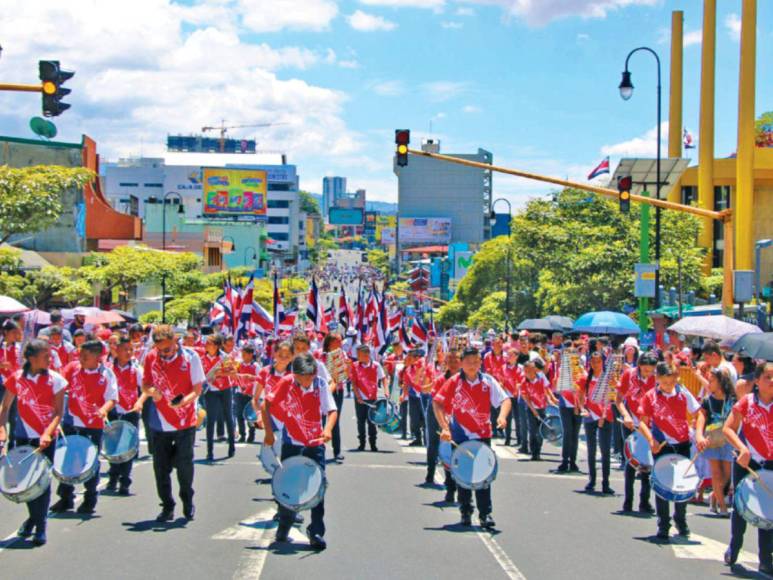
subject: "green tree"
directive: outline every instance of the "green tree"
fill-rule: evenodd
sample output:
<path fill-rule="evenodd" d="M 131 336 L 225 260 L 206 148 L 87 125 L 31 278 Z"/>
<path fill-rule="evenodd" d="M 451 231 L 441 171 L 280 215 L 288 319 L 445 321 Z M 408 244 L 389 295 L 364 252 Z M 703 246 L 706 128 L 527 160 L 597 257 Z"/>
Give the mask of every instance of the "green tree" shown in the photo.
<path fill-rule="evenodd" d="M 367 250 L 367 254 L 368 263 L 373 267 L 381 271 L 384 275 L 388 276 L 390 272 L 389 256 L 386 252 L 377 248 Z"/>
<path fill-rule="evenodd" d="M 760 114 L 755 123 L 756 146 L 760 147 L 773 147 L 773 110 Z"/>
<path fill-rule="evenodd" d="M 300 210 L 308 214 L 321 215 L 320 208 L 318 201 L 310 193 L 306 191 L 301 190 L 297 193 L 299 193 L 300 206 Z"/>
<path fill-rule="evenodd" d="M 492 328 L 496 330 L 502 330 L 504 326 L 506 295 L 505 291 L 497 291 L 486 296 L 483 300 L 480 307 L 468 318 L 467 325 L 471 328 L 475 328 L 481 330 L 486 330 Z"/>
<path fill-rule="evenodd" d="M 70 168 L 58 166 L 35 166 L 20 168 L 0 166 L 0 243 L 5 243 L 12 235 L 39 232 L 53 225 L 59 218 L 63 210 L 62 193 L 71 188 L 80 188 L 94 179 L 95 173 L 85 168 Z"/>

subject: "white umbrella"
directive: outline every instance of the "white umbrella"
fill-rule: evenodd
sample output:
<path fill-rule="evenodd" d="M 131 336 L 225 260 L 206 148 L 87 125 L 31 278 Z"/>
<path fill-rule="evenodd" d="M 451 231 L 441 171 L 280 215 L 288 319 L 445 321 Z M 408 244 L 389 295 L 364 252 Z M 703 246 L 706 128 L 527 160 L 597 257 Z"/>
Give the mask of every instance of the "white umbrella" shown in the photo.
<path fill-rule="evenodd" d="M 26 312 L 30 309 L 16 300 L 8 296 L 0 296 L 0 315 L 6 315 L 15 314 L 21 312 Z"/>
<path fill-rule="evenodd" d="M 685 317 L 668 328 L 668 330 L 680 334 L 708 338 L 724 342 L 733 342 L 746 334 L 755 333 L 762 333 L 761 329 L 757 326 L 722 315 L 710 315 L 708 316 L 693 316 Z"/>

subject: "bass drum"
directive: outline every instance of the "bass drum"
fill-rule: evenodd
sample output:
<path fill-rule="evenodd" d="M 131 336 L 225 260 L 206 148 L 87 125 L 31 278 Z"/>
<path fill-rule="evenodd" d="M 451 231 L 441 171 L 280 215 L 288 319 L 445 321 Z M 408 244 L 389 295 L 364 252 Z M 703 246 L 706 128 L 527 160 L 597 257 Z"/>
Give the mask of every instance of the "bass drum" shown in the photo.
<path fill-rule="evenodd" d="M 35 448 L 26 445 L 17 447 L 8 451 L 6 456 L 0 460 L 0 491 L 6 498 L 15 503 L 23 503 L 35 500 L 43 494 L 49 488 L 51 480 L 51 464 L 47 457 L 41 453 L 36 453 Z"/>

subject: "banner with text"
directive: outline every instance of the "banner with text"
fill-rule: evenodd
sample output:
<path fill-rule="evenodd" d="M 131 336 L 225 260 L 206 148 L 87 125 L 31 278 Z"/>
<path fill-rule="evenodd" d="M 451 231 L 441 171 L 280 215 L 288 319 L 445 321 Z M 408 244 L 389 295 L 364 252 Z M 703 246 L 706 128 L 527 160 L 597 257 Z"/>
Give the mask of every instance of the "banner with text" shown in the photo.
<path fill-rule="evenodd" d="M 266 217 L 267 207 L 267 177 L 265 171 L 248 169 L 214 168 L 202 168 L 203 192 L 203 214 L 207 217 L 225 217 L 242 216 L 256 218 Z"/>

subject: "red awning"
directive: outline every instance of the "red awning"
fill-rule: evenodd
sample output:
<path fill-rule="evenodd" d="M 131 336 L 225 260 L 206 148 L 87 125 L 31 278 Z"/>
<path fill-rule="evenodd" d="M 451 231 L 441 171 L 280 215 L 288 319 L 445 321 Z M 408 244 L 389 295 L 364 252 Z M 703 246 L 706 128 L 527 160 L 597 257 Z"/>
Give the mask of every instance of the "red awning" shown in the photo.
<path fill-rule="evenodd" d="M 402 252 L 413 253 L 446 253 L 448 249 L 448 246 L 442 245 L 435 245 L 433 246 L 418 247 L 412 248 L 407 248 L 401 249 Z"/>

